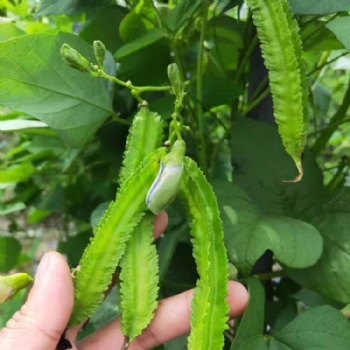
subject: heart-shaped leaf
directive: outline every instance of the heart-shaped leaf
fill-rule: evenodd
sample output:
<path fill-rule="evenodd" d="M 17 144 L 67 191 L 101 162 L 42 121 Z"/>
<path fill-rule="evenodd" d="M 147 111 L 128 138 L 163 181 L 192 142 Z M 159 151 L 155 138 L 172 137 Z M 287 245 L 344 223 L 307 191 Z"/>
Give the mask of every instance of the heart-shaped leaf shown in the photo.
<path fill-rule="evenodd" d="M 313 265 L 317 261 L 321 254 L 322 250 L 322 238 L 316 229 L 311 225 L 300 220 L 284 216 L 278 216 L 266 215 L 255 206 L 253 202 L 245 192 L 236 185 L 228 182 L 221 181 L 214 184 L 215 191 L 217 195 L 224 225 L 225 238 L 225 242 L 229 258 L 240 271 L 249 274 L 255 263 L 266 250 L 271 250 L 279 261 L 290 267 L 303 268 Z"/>
<path fill-rule="evenodd" d="M 341 312 L 329 306 L 322 306 L 308 310 L 300 315 L 280 331 L 272 337 L 269 348 L 271 350 L 298 350 L 302 349 L 315 350 L 326 350 L 330 349 L 343 350 L 348 350 L 350 342 L 350 326 L 348 321 Z"/>
<path fill-rule="evenodd" d="M 316 291 L 321 294 L 329 298 L 341 302 L 350 303 L 350 238 L 349 234 L 350 220 L 350 214 L 346 213 L 330 213 L 322 216 L 315 225 L 319 230 L 323 238 L 324 243 L 324 247 L 322 255 L 315 265 L 303 270 L 286 269 L 289 276 L 302 285 Z"/>

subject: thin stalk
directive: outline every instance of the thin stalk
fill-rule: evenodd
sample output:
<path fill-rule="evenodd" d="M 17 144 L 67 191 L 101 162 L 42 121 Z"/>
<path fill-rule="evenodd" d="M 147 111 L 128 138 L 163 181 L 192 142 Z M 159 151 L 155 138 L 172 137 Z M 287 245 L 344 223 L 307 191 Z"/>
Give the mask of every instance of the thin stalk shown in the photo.
<path fill-rule="evenodd" d="M 268 96 L 270 92 L 270 88 L 267 88 L 262 94 L 246 107 L 242 114 L 244 116 L 246 115 L 253 109 L 258 105 Z"/>
<path fill-rule="evenodd" d="M 102 70 L 100 70 L 96 73 L 94 72 L 90 72 L 91 75 L 104 78 L 122 86 L 123 86 L 131 90 L 136 98 L 140 93 L 148 91 L 149 92 L 171 91 L 172 87 L 170 86 L 136 86 L 131 83 L 131 81 L 126 82 L 114 77 L 107 74 Z M 138 98 L 139 102 L 144 102 L 139 98 Z"/>
<path fill-rule="evenodd" d="M 309 73 L 308 71 L 308 76 L 310 76 L 316 72 L 323 69 L 323 68 L 339 59 L 340 58 L 348 54 L 347 50 L 346 52 L 343 53 L 337 56 L 332 59 L 321 64 L 317 66 L 312 70 Z"/>
<path fill-rule="evenodd" d="M 268 75 L 266 75 L 260 83 L 259 85 L 251 96 L 250 99 L 252 101 L 253 101 L 258 97 L 265 87 L 267 85 L 268 81 Z"/>
<path fill-rule="evenodd" d="M 312 148 L 315 154 L 318 155 L 324 148 L 336 130 L 338 125 L 343 122 L 344 119 L 350 106 L 350 78 L 347 89 L 345 94 L 341 105 L 338 110 L 331 119 L 329 124 L 334 126 L 326 129 L 321 132 L 319 137 Z"/>
<path fill-rule="evenodd" d="M 183 63 L 181 59 L 182 55 L 181 56 L 181 51 L 179 46 L 175 40 L 174 38 L 173 44 L 174 60 L 177 65 L 179 69 L 180 75 L 182 81 L 185 81 L 185 76 L 184 72 Z"/>
<path fill-rule="evenodd" d="M 255 35 L 254 39 L 251 42 L 249 46 L 245 52 L 243 58 L 240 63 L 235 79 L 236 84 L 240 79 L 244 71 L 245 66 L 249 59 L 258 41 L 258 39 L 256 35 Z"/>
<path fill-rule="evenodd" d="M 334 19 L 340 14 L 336 13 L 327 20 L 326 21 L 322 21 L 322 25 L 321 25 L 314 30 L 307 36 L 303 38 L 304 43 L 305 42 L 313 36 L 321 29 L 325 26 L 324 25 L 328 23 Z"/>
<path fill-rule="evenodd" d="M 206 148 L 204 130 L 204 116 L 202 104 L 203 100 L 203 82 L 202 78 L 203 74 L 204 47 L 204 42 L 206 34 L 209 4 L 209 0 L 205 0 L 203 6 L 204 6 L 202 20 L 202 24 L 199 43 L 199 47 L 197 63 L 196 84 L 196 97 L 198 102 L 196 107 L 198 122 L 198 129 L 200 148 L 199 155 L 199 159 L 201 167 L 204 173 L 208 172 L 207 171 Z"/>
<path fill-rule="evenodd" d="M 316 135 L 326 130 L 334 127 L 338 127 L 339 126 L 350 122 L 350 119 L 345 119 L 347 120 L 343 120 L 340 122 L 332 124 L 329 124 L 325 127 L 318 130 L 314 132 L 308 133 L 308 136 L 311 137 Z"/>
<path fill-rule="evenodd" d="M 343 174 L 344 174 L 345 169 L 349 167 L 349 158 L 345 157 L 343 157 L 340 162 L 338 166 L 335 167 L 337 170 L 333 177 L 332 178 L 326 186 L 327 191 L 330 193 L 334 191 L 341 186 L 343 186 L 345 179 Z"/>

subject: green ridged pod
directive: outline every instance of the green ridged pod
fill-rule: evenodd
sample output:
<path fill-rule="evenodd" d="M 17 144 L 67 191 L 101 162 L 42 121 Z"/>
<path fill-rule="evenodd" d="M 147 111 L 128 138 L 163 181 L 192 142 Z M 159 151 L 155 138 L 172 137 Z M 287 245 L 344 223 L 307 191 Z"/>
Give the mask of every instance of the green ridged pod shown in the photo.
<path fill-rule="evenodd" d="M 126 144 L 126 148 L 119 180 L 120 187 L 126 180 L 130 176 L 145 157 L 161 145 L 163 134 L 163 124 L 161 118 L 157 113 L 149 111 L 148 106 L 141 106 L 139 111 L 134 117 L 132 126 L 129 132 Z"/>
<path fill-rule="evenodd" d="M 70 327 L 78 324 L 89 318 L 103 300 L 105 291 L 107 290 L 112 278 L 112 276 L 121 258 L 125 251 L 127 241 L 146 211 L 145 199 L 148 189 L 151 185 L 158 171 L 161 158 L 166 154 L 165 149 L 161 148 L 148 155 L 136 170 L 125 182 L 118 192 L 115 201 L 111 203 L 97 227 L 94 236 L 85 250 L 74 276 L 75 299 L 73 311 L 69 324 Z"/>
<path fill-rule="evenodd" d="M 275 117 L 284 146 L 287 152 L 292 158 L 298 168 L 299 174 L 293 181 L 299 181 L 303 175 L 303 171 L 301 159 L 302 153 L 306 143 L 307 121 L 308 85 L 304 63 L 302 59 L 302 43 L 299 34 L 299 28 L 297 23 L 290 10 L 289 4 L 287 0 L 246 0 L 253 13 L 253 21 L 257 29 L 258 37 L 261 44 L 262 53 L 269 75 L 270 87 L 273 101 Z"/>
<path fill-rule="evenodd" d="M 188 340 L 188 350 L 222 350 L 224 343 L 224 331 L 227 327 L 228 313 L 229 309 L 226 301 L 228 276 L 226 251 L 223 240 L 223 229 L 216 198 L 212 188 L 195 162 L 185 156 L 184 163 L 184 172 L 179 194 L 185 203 L 189 213 L 194 257 L 196 261 L 199 278 L 192 303 L 191 320 L 191 333 Z"/>
<path fill-rule="evenodd" d="M 131 342 L 136 336 L 140 335 L 142 331 L 151 321 L 157 305 L 157 301 L 159 285 L 159 276 L 158 257 L 155 245 L 153 243 L 153 231 L 154 215 L 147 213 L 133 231 L 127 245 L 125 253 L 121 261 L 120 286 L 121 301 L 120 305 L 122 314 L 121 323 L 123 333 L 126 337 L 128 342 Z M 156 113 L 149 111 L 147 107 L 141 107 L 139 113 L 135 116 L 131 130 L 128 136 L 126 149 L 120 179 L 120 185 L 122 186 L 128 177 L 135 172 L 138 165 L 146 156 L 160 145 L 163 135 L 162 122 L 160 116 Z"/>
<path fill-rule="evenodd" d="M 152 319 L 157 305 L 159 278 L 158 256 L 154 243 L 153 232 L 154 214 L 147 213 L 133 232 L 128 242 L 126 251 L 121 262 L 121 272 L 119 277 L 122 282 L 120 287 L 121 297 L 121 305 L 120 303 L 122 317 L 121 322 L 123 334 L 127 337 L 129 343 L 145 329 Z"/>

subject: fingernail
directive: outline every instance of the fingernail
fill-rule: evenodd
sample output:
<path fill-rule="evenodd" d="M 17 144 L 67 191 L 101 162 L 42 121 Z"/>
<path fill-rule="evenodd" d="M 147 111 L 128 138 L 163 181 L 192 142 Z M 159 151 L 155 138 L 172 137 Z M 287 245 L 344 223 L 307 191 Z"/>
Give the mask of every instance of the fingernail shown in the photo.
<path fill-rule="evenodd" d="M 49 253 L 45 253 L 40 262 L 35 275 L 35 284 L 40 284 L 44 279 L 49 267 L 51 258 Z"/>

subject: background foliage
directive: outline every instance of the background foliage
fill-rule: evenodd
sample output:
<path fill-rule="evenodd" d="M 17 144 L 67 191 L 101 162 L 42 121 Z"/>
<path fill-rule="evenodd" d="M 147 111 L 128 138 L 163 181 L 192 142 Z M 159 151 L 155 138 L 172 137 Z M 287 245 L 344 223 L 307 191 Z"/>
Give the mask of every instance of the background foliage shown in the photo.
<path fill-rule="evenodd" d="M 251 296 L 250 303 L 237 331 L 234 325 L 227 333 L 226 349 L 302 349 L 321 348 L 348 349 L 350 328 L 346 318 L 350 296 L 350 208 L 349 171 L 350 39 L 350 3 L 344 0 L 322 1 L 289 0 L 300 26 L 310 88 L 308 148 L 303 155 L 304 179 L 295 185 L 281 181 L 296 176 L 295 166 L 284 150 L 274 122 L 266 75 L 250 13 L 241 0 L 205 1 L 157 1 L 145 0 L 111 1 L 0 0 L 0 194 L 0 271 L 25 270 L 32 272 L 44 249 L 56 249 L 65 254 L 71 266 L 76 266 L 94 227 L 109 201 L 114 198 L 128 128 L 139 106 L 128 90 L 67 67 L 59 56 L 62 43 L 68 43 L 94 62 L 92 41 L 104 41 L 108 51 L 104 66 L 108 73 L 136 85 L 168 85 L 166 72 L 168 63 L 177 62 L 183 76 L 192 81 L 182 111 L 191 130 L 186 134 L 189 155 L 197 160 L 210 179 L 218 197 L 225 229 L 225 241 L 230 261 L 239 270 L 231 269 L 231 276 L 248 284 Z M 170 223 L 165 235 L 157 243 L 160 260 L 161 298 L 195 286 L 197 276 L 186 224 L 186 217 L 176 202 L 169 209 Z M 154 92 L 143 95 L 152 110 L 160 113 L 165 122 L 169 121 L 173 108 L 174 97 L 168 93 Z M 87 334 L 117 315 L 115 290 L 91 321 L 84 333 Z M 1 308 L 0 321 L 2 325 L 21 304 L 26 294 L 22 292 Z M 185 337 L 166 344 L 163 349 L 185 349 Z M 262 282 L 247 278 L 253 272 Z"/>

